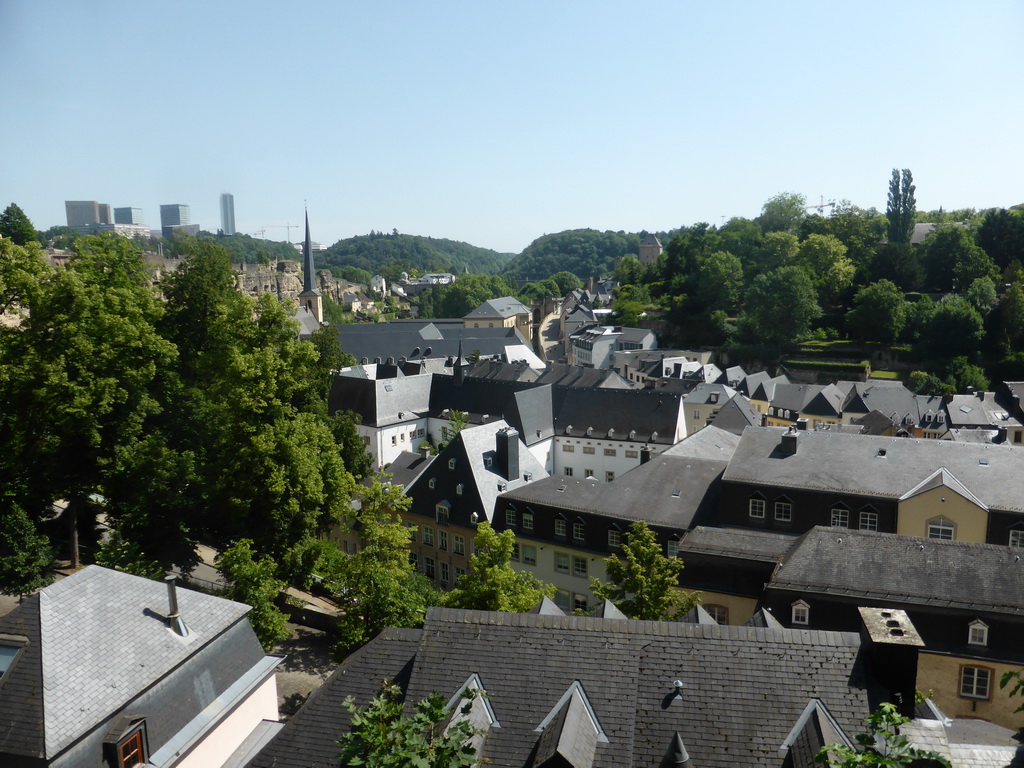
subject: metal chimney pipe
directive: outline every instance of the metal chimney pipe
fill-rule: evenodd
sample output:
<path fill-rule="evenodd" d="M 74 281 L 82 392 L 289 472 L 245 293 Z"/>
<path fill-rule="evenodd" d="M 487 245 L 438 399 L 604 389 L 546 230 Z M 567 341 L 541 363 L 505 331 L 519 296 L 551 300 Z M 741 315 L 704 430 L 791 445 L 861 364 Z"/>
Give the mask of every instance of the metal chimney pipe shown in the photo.
<path fill-rule="evenodd" d="M 164 579 L 167 586 L 169 607 L 169 618 L 171 621 L 180 617 L 176 593 L 176 575 L 170 574 Z"/>

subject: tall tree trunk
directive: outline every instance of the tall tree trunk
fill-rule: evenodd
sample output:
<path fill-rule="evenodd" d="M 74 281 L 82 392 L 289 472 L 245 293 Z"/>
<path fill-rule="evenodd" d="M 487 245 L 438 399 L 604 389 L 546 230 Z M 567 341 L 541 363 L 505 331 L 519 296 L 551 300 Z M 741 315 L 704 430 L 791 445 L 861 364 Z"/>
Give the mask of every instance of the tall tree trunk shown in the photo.
<path fill-rule="evenodd" d="M 80 565 L 79 550 L 78 523 L 78 514 L 79 502 L 77 498 L 69 501 L 68 507 L 66 508 L 65 513 L 68 517 L 69 541 L 69 557 L 72 569 L 78 569 Z"/>

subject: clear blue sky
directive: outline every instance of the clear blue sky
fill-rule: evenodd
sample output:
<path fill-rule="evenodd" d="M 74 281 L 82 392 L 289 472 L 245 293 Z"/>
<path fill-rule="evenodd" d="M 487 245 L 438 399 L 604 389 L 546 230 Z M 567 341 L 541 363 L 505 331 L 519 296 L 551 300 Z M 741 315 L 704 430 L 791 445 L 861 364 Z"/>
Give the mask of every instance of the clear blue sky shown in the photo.
<path fill-rule="evenodd" d="M 158 226 L 160 203 L 189 203 L 193 222 L 217 230 L 219 193 L 234 193 L 238 231 L 300 222 L 307 199 L 314 239 L 327 243 L 375 229 L 456 239 L 516 253 L 542 234 L 573 228 L 657 230 L 736 216 L 755 217 L 766 199 L 782 190 L 883 208 L 892 167 L 912 169 L 919 209 L 1003 206 L 1024 203 L 1024 2 L 978 2 L 658 2 L 433 0 L 298 2 L 1 0 L 0 5 L 0 147 L 0 205 L 18 202 L 39 229 L 65 223 L 63 200 L 82 199 L 143 208 L 147 225 Z M 285 228 L 267 228 L 266 237 L 284 240 Z"/>

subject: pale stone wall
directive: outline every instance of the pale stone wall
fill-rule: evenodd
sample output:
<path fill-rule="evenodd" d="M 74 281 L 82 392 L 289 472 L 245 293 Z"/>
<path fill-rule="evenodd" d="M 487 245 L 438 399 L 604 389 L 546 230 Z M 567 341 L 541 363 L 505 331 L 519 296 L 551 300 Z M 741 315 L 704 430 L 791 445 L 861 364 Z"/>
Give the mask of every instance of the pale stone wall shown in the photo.
<path fill-rule="evenodd" d="M 898 514 L 897 533 L 910 536 L 928 537 L 928 522 L 941 516 L 955 525 L 954 540 L 981 543 L 986 543 L 988 516 L 987 511 L 947 487 L 940 486 L 898 503 Z"/>
<path fill-rule="evenodd" d="M 946 716 L 953 718 L 980 718 L 1014 730 L 1020 727 L 1020 714 L 1013 711 L 1022 701 L 1018 698 L 1011 699 L 1008 695 L 1009 688 L 1003 690 L 999 686 L 999 681 L 1004 672 L 1019 669 L 1018 665 L 923 652 L 919 656 L 917 678 L 917 688 L 929 696 Z M 988 699 L 965 698 L 960 695 L 961 670 L 964 666 L 979 667 L 991 670 Z"/>

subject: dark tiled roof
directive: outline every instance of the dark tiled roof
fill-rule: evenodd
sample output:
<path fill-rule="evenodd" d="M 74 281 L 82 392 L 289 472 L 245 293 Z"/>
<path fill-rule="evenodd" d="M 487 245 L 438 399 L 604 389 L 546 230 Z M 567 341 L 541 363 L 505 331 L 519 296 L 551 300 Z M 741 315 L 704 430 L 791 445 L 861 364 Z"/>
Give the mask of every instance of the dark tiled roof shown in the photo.
<path fill-rule="evenodd" d="M 450 377 L 436 376 L 430 395 L 430 414 L 438 416 L 446 409 L 454 409 L 478 416 L 486 414 L 493 418 L 503 418 L 520 432 L 521 437 L 528 446 L 552 435 L 551 387 L 531 382 L 468 378 L 460 385 Z"/>
<path fill-rule="evenodd" d="M 354 696 L 356 706 L 364 706 L 379 693 L 381 682 L 386 679 L 393 679 L 404 688 L 408 683 L 414 657 L 421 635 L 421 629 L 386 629 L 371 643 L 348 657 L 323 686 L 313 692 L 306 704 L 251 764 L 251 768 L 337 768 L 340 749 L 336 743 L 349 727 L 350 717 L 342 704 L 347 696 Z"/>
<path fill-rule="evenodd" d="M 487 300 L 466 315 L 464 319 L 479 319 L 506 318 L 521 314 L 530 314 L 530 309 L 516 299 L 510 296 Z"/>
<path fill-rule="evenodd" d="M 698 526 L 687 533 L 679 545 L 680 555 L 685 557 L 684 553 L 689 552 L 714 555 L 765 562 L 779 562 L 798 542 L 797 537 L 791 535 L 743 529 L 731 529 L 702 526 Z"/>
<path fill-rule="evenodd" d="M 803 535 L 784 561 L 772 580 L 771 588 L 842 595 L 912 604 L 982 610 L 1019 616 L 1024 615 L 1024 562 L 1013 547 L 919 538 L 892 534 L 817 527 Z"/>
<path fill-rule="evenodd" d="M 733 456 L 740 441 L 739 435 L 720 428 L 715 423 L 699 430 L 662 452 L 660 456 L 688 457 L 728 461 Z"/>
<path fill-rule="evenodd" d="M 584 436 L 589 428 L 593 428 L 592 438 L 607 439 L 612 429 L 614 439 L 626 440 L 631 431 L 637 432 L 633 440 L 672 445 L 675 441 L 681 418 L 681 397 L 677 394 L 645 390 L 630 390 L 562 387 L 555 385 L 553 395 L 555 415 L 555 435 L 571 434 L 566 430 L 571 427 L 573 436 Z"/>
<path fill-rule="evenodd" d="M 419 701 L 434 691 L 453 696 L 473 673 L 479 676 L 499 726 L 488 729 L 482 756 L 497 766 L 528 766 L 541 734 L 536 729 L 575 684 L 582 690 L 607 741 L 597 740 L 593 768 L 658 765 L 678 732 L 695 766 L 782 767 L 785 758 L 778 751 L 813 697 L 822 700 L 847 734 L 857 732 L 870 707 L 859 638 L 856 634 L 533 614 L 508 614 L 431 608 L 417 648 L 406 700 Z M 304 735 L 321 742 L 335 739 L 348 720 L 339 705 L 344 689 L 315 696 L 271 746 L 278 768 L 320 767 L 301 746 Z M 375 682 L 400 664 L 408 646 L 403 644 L 401 658 L 386 656 L 380 672 L 367 663 L 350 671 Z M 366 648 L 367 659 L 379 653 L 373 646 L 392 642 L 383 637 Z M 257 768 L 275 765 L 267 752 L 256 763 Z M 681 695 L 675 693 L 674 680 L 682 681 Z M 333 678 L 327 689 L 341 687 Z"/>
<path fill-rule="evenodd" d="M 502 494 L 502 498 L 527 503 L 542 504 L 569 510 L 599 514 L 605 517 L 629 521 L 641 520 L 651 524 L 683 530 L 698 522 L 712 522 L 717 509 L 721 475 L 727 462 L 687 457 L 664 457 L 656 454 L 650 461 L 621 475 L 610 483 L 573 477 L 553 476 Z"/>
<path fill-rule="evenodd" d="M 467 352 L 477 349 L 483 357 L 501 356 L 509 345 L 529 345 L 517 328 L 464 328 L 462 321 L 458 319 L 457 324 L 441 321 L 396 322 L 376 324 L 352 324 L 332 326 L 338 334 L 342 349 L 360 361 L 364 359 L 371 363 L 380 358 L 383 362 L 392 357 L 397 363 L 400 359 L 445 358 L 457 356 L 460 341 Z"/>
<path fill-rule="evenodd" d="M 43 699 L 41 692 L 43 687 L 41 637 L 39 615 L 39 593 L 27 598 L 12 612 L 0 619 L 0 633 L 27 638 L 28 642 L 11 668 L 0 681 L 0 754 L 42 758 L 45 754 L 43 726 Z"/>
<path fill-rule="evenodd" d="M 798 451 L 792 455 L 784 455 L 779 449 L 783 428 L 750 427 L 744 432 L 732 461 L 724 476 L 725 481 L 897 499 L 940 468 L 946 468 L 991 509 L 1024 512 L 1024 496 L 1021 492 L 1021 472 L 1024 467 L 1024 449 L 1000 445 L 984 445 L 935 440 L 845 434 L 803 430 L 798 433 Z"/>
<path fill-rule="evenodd" d="M 714 416 L 713 424 L 718 428 L 737 436 L 741 435 L 745 428 L 749 426 L 761 426 L 761 415 L 743 395 L 734 395 L 719 410 Z"/>
<path fill-rule="evenodd" d="M 434 373 L 424 375 L 382 379 L 369 379 L 346 376 L 335 376 L 329 398 L 329 408 L 331 413 L 343 410 L 352 411 L 360 417 L 362 424 L 371 427 L 381 427 L 415 419 L 426 414 L 429 408 Z M 452 378 L 437 374 L 442 379 Z"/>

